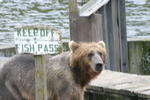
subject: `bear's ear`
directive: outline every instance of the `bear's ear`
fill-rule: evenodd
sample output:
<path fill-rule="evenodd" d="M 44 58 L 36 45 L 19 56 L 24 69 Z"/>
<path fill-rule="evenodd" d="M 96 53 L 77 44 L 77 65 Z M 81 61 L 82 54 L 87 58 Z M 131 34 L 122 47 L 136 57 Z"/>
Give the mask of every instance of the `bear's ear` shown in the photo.
<path fill-rule="evenodd" d="M 104 41 L 99 41 L 98 44 L 105 48 L 105 44 Z"/>
<path fill-rule="evenodd" d="M 69 44 L 70 51 L 71 50 L 74 52 L 78 47 L 79 49 L 79 44 L 73 41 L 70 41 Z"/>

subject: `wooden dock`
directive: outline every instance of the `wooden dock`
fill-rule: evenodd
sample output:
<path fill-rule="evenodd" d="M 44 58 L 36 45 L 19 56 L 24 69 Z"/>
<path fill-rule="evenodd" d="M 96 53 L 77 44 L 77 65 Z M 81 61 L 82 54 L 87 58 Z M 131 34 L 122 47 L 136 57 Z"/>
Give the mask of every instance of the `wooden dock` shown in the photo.
<path fill-rule="evenodd" d="M 134 74 L 130 74 L 105 70 L 94 80 L 91 83 L 87 88 L 86 91 L 86 95 L 85 93 L 86 100 L 150 100 L 150 76 L 138 75 Z M 110 98 L 112 99 L 109 99 Z"/>

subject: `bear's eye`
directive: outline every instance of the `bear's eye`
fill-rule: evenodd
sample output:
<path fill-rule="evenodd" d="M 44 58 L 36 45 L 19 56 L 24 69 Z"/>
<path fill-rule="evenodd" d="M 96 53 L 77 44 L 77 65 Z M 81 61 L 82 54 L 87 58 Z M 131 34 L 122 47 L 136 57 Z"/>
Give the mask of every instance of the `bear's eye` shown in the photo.
<path fill-rule="evenodd" d="M 89 53 L 88 56 L 90 58 L 95 55 L 93 53 Z"/>
<path fill-rule="evenodd" d="M 102 56 L 102 52 L 98 52 L 99 55 Z"/>

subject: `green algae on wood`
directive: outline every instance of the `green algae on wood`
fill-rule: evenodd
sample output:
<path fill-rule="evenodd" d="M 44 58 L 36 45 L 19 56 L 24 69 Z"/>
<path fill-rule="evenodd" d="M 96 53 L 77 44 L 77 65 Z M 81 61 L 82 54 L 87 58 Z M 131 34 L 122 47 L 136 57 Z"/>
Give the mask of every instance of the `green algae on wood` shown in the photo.
<path fill-rule="evenodd" d="M 128 61 L 129 65 L 128 63 L 129 68 L 129 72 L 132 73 L 146 75 L 150 75 L 150 41 L 129 41 L 128 44 Z"/>

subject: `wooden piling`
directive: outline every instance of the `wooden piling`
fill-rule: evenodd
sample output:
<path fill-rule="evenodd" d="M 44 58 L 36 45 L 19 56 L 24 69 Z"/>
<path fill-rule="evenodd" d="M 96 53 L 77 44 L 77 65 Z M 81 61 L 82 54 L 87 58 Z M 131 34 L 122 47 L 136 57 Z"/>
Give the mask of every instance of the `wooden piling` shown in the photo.
<path fill-rule="evenodd" d="M 93 42 L 91 41 L 99 42 L 97 41 L 102 40 L 102 18 L 101 14 L 94 14 L 88 17 L 81 17 L 80 18 L 78 9 L 77 4 L 77 0 L 69 0 L 69 7 L 70 23 L 70 36 L 71 40 L 77 41 L 88 42 Z"/>
<path fill-rule="evenodd" d="M 78 28 L 78 19 L 79 17 L 77 4 L 77 0 L 69 0 L 69 12 L 70 26 L 70 38 L 74 40 L 78 39 L 79 35 Z"/>

